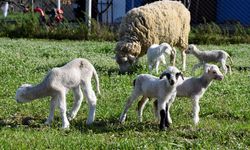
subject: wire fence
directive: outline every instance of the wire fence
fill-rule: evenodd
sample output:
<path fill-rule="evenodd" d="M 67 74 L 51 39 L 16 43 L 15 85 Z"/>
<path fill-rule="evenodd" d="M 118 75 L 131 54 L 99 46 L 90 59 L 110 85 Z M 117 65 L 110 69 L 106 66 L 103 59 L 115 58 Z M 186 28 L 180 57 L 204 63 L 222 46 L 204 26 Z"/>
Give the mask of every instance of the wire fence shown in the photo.
<path fill-rule="evenodd" d="M 218 24 L 231 24 L 240 23 L 245 26 L 250 26 L 250 0 L 175 0 L 180 1 L 190 10 L 191 14 L 191 24 L 194 25 L 211 22 L 214 22 Z M 142 5 L 156 1 L 157 0 L 128 0 L 124 1 L 120 0 L 92 0 L 92 17 L 101 23 L 110 24 L 116 23 L 120 21 L 122 16 L 126 15 L 126 12 L 135 7 L 138 7 Z M 85 18 L 85 4 L 86 0 L 73 0 L 71 4 L 69 5 L 62 4 L 62 9 L 64 12 L 64 18 L 70 21 L 74 21 L 80 18 Z M 31 7 L 31 0 L 8 0 L 10 6 L 9 11 L 16 12 L 23 12 L 27 8 Z M 53 9 L 57 7 L 56 0 L 33 0 L 34 4 L 33 3 L 34 7 L 38 6 L 42 8 L 46 13 Z M 6 1 L 0 1 L 1 6 Z"/>

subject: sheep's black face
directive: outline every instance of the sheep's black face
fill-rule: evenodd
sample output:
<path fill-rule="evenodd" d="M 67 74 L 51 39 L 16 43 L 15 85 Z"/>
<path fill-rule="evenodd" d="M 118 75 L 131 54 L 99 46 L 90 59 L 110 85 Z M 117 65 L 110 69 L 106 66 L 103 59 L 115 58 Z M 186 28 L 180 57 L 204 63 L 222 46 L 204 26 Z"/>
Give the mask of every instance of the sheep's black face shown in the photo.
<path fill-rule="evenodd" d="M 116 56 L 116 62 L 118 63 L 119 67 L 119 73 L 123 74 L 127 72 L 131 72 L 131 68 L 132 66 L 136 61 L 135 57 L 130 55 L 126 56 Z"/>

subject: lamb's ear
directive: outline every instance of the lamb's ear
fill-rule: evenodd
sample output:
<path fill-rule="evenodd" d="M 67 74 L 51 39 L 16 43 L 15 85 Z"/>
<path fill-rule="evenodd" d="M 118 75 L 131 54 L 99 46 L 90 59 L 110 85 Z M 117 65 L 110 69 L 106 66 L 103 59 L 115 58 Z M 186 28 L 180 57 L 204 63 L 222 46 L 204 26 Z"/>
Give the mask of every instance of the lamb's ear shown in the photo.
<path fill-rule="evenodd" d="M 205 70 L 204 70 L 207 74 L 210 70 L 210 65 L 206 64 L 204 64 L 204 66 Z"/>
<path fill-rule="evenodd" d="M 178 79 L 180 75 L 182 78 L 182 80 L 184 80 L 184 76 L 183 76 L 182 72 L 178 72 L 177 74 L 176 72 L 176 78 Z"/>
<path fill-rule="evenodd" d="M 170 77 L 171 75 L 169 73 L 165 72 L 163 72 L 160 76 L 159 78 L 161 79 L 165 76 L 168 78 L 166 79 L 170 79 Z"/>

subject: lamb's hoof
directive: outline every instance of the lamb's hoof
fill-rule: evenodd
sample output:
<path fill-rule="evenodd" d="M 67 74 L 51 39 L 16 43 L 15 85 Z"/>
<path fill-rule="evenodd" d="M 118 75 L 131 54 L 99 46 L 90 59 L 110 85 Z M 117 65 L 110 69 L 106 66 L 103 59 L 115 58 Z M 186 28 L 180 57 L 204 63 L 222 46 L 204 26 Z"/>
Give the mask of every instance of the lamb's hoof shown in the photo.
<path fill-rule="evenodd" d="M 68 120 L 70 121 L 74 119 L 74 117 L 70 116 L 68 116 Z"/>
<path fill-rule="evenodd" d="M 47 120 L 43 123 L 46 125 L 50 126 L 51 125 L 51 121 Z"/>
<path fill-rule="evenodd" d="M 64 125 L 63 124 L 62 129 L 69 129 L 69 125 Z"/>
<path fill-rule="evenodd" d="M 166 131 L 167 129 L 167 127 L 164 127 L 160 126 L 159 130 L 160 128 L 160 131 Z"/>
<path fill-rule="evenodd" d="M 122 125 L 123 124 L 125 123 L 126 115 L 122 115 L 121 117 L 120 115 L 119 121 Z"/>

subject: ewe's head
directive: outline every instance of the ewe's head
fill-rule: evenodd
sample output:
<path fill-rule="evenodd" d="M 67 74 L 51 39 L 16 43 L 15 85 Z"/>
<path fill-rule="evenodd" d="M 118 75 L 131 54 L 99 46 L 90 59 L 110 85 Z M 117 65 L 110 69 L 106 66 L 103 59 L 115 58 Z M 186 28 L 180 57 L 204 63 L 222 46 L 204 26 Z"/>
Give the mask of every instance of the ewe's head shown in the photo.
<path fill-rule="evenodd" d="M 224 76 L 223 75 L 219 69 L 217 65 L 207 64 L 205 66 L 205 74 L 212 80 L 213 79 L 218 80 L 222 80 Z"/>
<path fill-rule="evenodd" d="M 161 45 L 160 43 L 160 48 L 163 53 L 170 55 L 172 54 L 172 50 L 173 50 L 171 46 L 167 43 L 162 43 Z"/>
<path fill-rule="evenodd" d="M 162 79 L 165 75 L 170 85 L 172 86 L 176 85 L 177 82 L 179 77 L 182 77 L 183 81 L 184 79 L 183 75 L 179 69 L 173 66 L 170 66 L 166 69 L 168 70 L 166 70 L 161 74 L 160 79 Z"/>
<path fill-rule="evenodd" d="M 187 54 L 193 54 L 194 50 L 195 51 L 199 49 L 193 44 L 190 44 L 185 52 Z"/>
<path fill-rule="evenodd" d="M 118 42 L 115 49 L 116 50 L 116 54 L 115 59 L 116 57 L 116 62 L 118 63 L 120 71 L 120 73 L 124 73 L 130 71 L 131 71 L 130 68 L 136 61 L 137 59 L 137 54 L 140 54 L 141 48 L 141 47 L 138 43 L 132 42 L 133 43 L 127 42 Z"/>
<path fill-rule="evenodd" d="M 27 96 L 27 90 L 30 86 L 31 87 L 33 86 L 30 84 L 23 84 L 22 86 L 17 89 L 16 94 L 16 101 L 19 102 L 29 102 L 30 100 Z"/>

